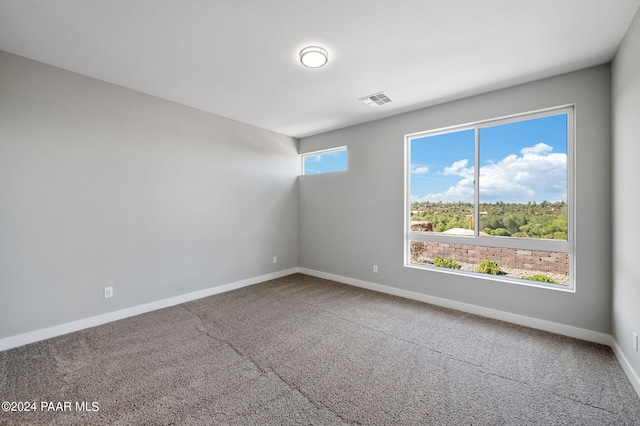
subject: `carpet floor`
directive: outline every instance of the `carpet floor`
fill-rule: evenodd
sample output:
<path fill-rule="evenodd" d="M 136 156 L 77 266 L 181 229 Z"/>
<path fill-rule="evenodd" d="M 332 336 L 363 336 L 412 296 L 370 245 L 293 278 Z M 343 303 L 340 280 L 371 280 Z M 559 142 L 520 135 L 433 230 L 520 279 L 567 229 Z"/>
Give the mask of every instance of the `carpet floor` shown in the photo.
<path fill-rule="evenodd" d="M 24 346 L 0 353 L 0 400 L 33 404 L 34 411 L 0 412 L 0 424 L 69 424 L 344 425 L 640 425 L 640 400 L 609 347 L 294 273 L 289 276 Z"/>

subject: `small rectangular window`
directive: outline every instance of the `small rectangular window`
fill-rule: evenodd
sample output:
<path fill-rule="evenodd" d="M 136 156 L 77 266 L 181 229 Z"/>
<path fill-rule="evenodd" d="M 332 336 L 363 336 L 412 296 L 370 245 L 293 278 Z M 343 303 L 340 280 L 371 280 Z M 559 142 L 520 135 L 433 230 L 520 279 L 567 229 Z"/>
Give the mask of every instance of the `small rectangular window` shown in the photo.
<path fill-rule="evenodd" d="M 343 171 L 347 170 L 347 147 L 340 147 L 332 149 L 313 152 L 302 155 L 302 174 L 305 175 Z"/>

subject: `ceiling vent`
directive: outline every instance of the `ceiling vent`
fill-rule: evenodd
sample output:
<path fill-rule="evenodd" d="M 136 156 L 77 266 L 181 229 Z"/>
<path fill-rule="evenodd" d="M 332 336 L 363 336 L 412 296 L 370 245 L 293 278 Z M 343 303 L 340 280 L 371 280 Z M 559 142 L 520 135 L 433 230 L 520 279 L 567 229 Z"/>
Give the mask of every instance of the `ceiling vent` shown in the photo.
<path fill-rule="evenodd" d="M 387 95 L 382 92 L 381 92 L 358 99 L 370 107 L 376 107 L 384 105 L 392 101 Z"/>

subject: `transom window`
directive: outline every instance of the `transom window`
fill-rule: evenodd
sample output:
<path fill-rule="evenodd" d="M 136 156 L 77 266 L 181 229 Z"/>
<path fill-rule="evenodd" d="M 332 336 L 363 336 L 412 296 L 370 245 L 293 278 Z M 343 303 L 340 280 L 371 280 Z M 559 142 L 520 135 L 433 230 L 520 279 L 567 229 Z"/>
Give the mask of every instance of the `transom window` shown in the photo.
<path fill-rule="evenodd" d="M 573 290 L 573 156 L 574 114 L 573 107 L 562 107 L 405 136 L 406 158 L 405 266 L 459 273 L 531 285 Z"/>
<path fill-rule="evenodd" d="M 346 146 L 308 153 L 302 155 L 302 174 L 305 175 L 325 173 L 343 171 L 347 170 L 347 148 Z"/>

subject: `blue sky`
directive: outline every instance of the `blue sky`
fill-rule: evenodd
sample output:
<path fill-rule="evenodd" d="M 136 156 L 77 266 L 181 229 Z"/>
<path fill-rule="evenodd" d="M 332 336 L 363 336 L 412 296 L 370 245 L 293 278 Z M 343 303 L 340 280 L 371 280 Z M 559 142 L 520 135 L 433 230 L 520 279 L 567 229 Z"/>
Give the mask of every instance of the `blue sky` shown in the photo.
<path fill-rule="evenodd" d="M 326 152 L 315 155 L 310 155 L 304 156 L 304 175 L 332 172 L 337 171 L 342 171 L 347 169 L 347 149 L 342 150 Z"/>
<path fill-rule="evenodd" d="M 495 202 L 520 203 L 548 201 L 567 201 L 567 144 L 566 140 L 567 122 L 566 113 L 547 117 L 528 120 L 480 129 L 480 202 Z M 474 156 L 474 129 L 454 132 L 411 140 L 411 201 L 473 202 Z"/>

